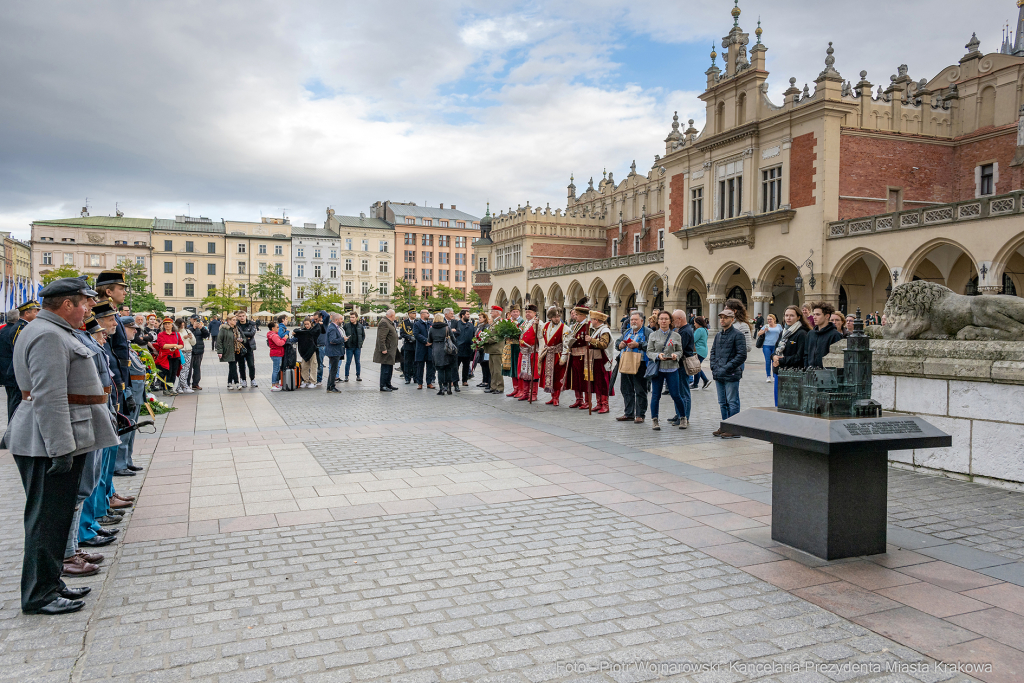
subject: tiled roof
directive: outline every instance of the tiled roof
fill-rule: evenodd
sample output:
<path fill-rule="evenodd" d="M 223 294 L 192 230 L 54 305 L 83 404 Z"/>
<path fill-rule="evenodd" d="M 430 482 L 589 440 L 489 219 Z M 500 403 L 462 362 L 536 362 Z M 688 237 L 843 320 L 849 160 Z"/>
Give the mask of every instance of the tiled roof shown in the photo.
<path fill-rule="evenodd" d="M 374 229 L 387 230 L 393 230 L 394 226 L 384 220 L 376 218 L 370 217 L 351 216 L 335 215 L 334 217 L 338 222 L 341 227 Z"/>
<path fill-rule="evenodd" d="M 216 221 L 208 223 L 204 222 L 180 222 L 170 219 L 155 219 L 154 224 L 155 230 L 161 232 L 189 232 L 200 233 L 225 234 L 225 227 L 223 221 Z"/>
<path fill-rule="evenodd" d="M 152 229 L 154 218 L 136 218 L 100 216 L 90 216 L 62 219 L 33 221 L 33 225 L 44 225 L 58 227 L 98 227 L 128 229 Z"/>
<path fill-rule="evenodd" d="M 326 239 L 337 239 L 338 235 L 328 231 L 322 227 L 319 226 L 311 228 L 307 228 L 304 226 L 293 226 L 291 232 L 292 237 L 314 237 Z"/>
<path fill-rule="evenodd" d="M 460 210 L 417 206 L 401 204 L 388 204 L 397 218 L 412 217 L 435 218 L 471 221 L 479 221 L 480 219 Z"/>

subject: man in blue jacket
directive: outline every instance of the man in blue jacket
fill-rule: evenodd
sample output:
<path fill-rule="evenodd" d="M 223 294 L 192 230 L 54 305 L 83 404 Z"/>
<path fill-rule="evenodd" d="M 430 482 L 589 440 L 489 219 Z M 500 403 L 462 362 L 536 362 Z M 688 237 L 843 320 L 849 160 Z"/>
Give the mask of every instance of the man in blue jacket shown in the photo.
<path fill-rule="evenodd" d="M 343 317 L 337 313 L 333 313 L 327 326 L 325 355 L 329 360 L 327 393 L 342 393 L 335 387 L 341 359 L 344 355 L 346 338 L 341 328 Z"/>
<path fill-rule="evenodd" d="M 744 364 L 747 356 L 745 336 L 734 327 L 735 313 L 726 307 L 719 315 L 720 332 L 715 336 L 709 359 L 716 386 L 723 421 L 740 411 L 739 387 Z M 724 438 L 740 438 L 737 436 L 724 431 L 720 428 L 712 434 Z"/>
<path fill-rule="evenodd" d="M 415 367 L 415 380 L 419 389 L 423 389 L 424 368 L 426 372 L 427 388 L 432 390 L 436 372 L 430 352 L 428 336 L 432 322 L 428 311 L 424 308 L 420 313 L 420 318 L 414 324 L 414 336 L 416 340 Z"/>

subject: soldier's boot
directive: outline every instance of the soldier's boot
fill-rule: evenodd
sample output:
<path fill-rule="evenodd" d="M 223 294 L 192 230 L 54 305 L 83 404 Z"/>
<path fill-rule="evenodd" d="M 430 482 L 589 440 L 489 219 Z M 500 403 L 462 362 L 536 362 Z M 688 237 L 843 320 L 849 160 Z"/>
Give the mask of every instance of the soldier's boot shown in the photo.
<path fill-rule="evenodd" d="M 518 378 L 512 377 L 511 380 L 513 387 L 513 391 L 506 395 L 506 397 L 517 397 L 519 390 L 519 382 Z"/>
<path fill-rule="evenodd" d="M 598 395 L 597 400 L 598 408 L 597 413 L 602 414 L 609 412 L 609 396 L 602 396 Z"/>
<path fill-rule="evenodd" d="M 575 401 L 568 407 L 571 408 L 579 408 L 583 400 L 582 393 L 578 390 L 574 390 L 575 397 Z"/>
<path fill-rule="evenodd" d="M 590 411 L 592 408 L 592 403 L 591 394 L 588 392 L 584 394 L 584 398 L 579 407 L 580 410 L 586 410 Z"/>
<path fill-rule="evenodd" d="M 559 392 L 557 387 L 553 392 L 549 401 L 546 402 L 545 405 L 551 405 L 557 407 L 558 405 L 558 398 Z"/>

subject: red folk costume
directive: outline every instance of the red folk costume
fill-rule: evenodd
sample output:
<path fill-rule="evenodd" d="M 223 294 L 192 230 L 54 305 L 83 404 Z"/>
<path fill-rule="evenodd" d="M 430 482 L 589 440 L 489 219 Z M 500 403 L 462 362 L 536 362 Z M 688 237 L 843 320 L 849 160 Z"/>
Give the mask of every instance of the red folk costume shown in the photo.
<path fill-rule="evenodd" d="M 612 358 L 609 352 L 611 345 L 611 332 L 606 323 L 608 316 L 600 311 L 591 311 L 590 316 L 591 320 L 586 324 L 590 338 L 584 372 L 597 398 L 597 412 L 601 414 L 609 412 L 609 396 L 614 393 L 610 383 L 612 363 Z M 587 400 L 588 407 L 590 398 L 588 393 Z"/>
<path fill-rule="evenodd" d="M 589 321 L 584 317 L 583 322 L 577 321 L 571 326 L 566 340 L 563 355 L 567 359 L 564 380 L 564 388 L 575 391 L 576 401 L 568 407 L 586 409 L 590 406 L 588 397 L 589 387 L 584 372 L 586 352 L 589 346 L 585 339 L 589 329 Z M 589 309 L 581 303 L 574 308 L 574 312 L 579 316 L 589 316 Z"/>
<path fill-rule="evenodd" d="M 538 389 L 538 352 L 540 329 L 540 321 L 535 318 L 524 322 L 520 325 L 521 333 L 519 343 L 520 351 L 518 357 L 517 375 L 520 382 L 520 390 L 519 400 L 536 400 Z M 536 306 L 530 305 L 527 310 L 536 312 Z"/>
<path fill-rule="evenodd" d="M 542 330 L 541 349 L 539 353 L 540 370 L 539 375 L 541 387 L 553 396 L 545 404 L 559 406 L 559 395 L 562 389 L 567 367 L 561 363 L 565 340 L 569 334 L 569 327 L 560 321 L 558 323 L 548 322 L 544 325 Z"/>

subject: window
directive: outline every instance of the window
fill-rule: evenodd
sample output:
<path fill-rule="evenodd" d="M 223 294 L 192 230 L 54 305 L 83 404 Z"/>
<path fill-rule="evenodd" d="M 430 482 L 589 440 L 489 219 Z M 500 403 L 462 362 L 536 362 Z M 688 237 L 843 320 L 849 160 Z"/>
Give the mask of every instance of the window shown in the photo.
<path fill-rule="evenodd" d="M 337 266 L 335 265 L 331 265 L 330 268 L 330 278 L 332 279 L 336 279 L 337 277 Z"/>
<path fill-rule="evenodd" d="M 370 283 L 366 281 L 362 281 L 364 282 L 361 282 L 361 293 L 364 297 L 365 296 L 369 294 L 369 287 Z"/>
<path fill-rule="evenodd" d="M 164 240 L 164 251 L 169 252 L 173 251 L 173 241 L 171 240 Z"/>
<path fill-rule="evenodd" d="M 466 236 L 455 236 L 455 248 L 466 248 Z"/>
<path fill-rule="evenodd" d="M 612 256 L 616 258 L 619 254 L 619 241 L 617 238 L 613 238 L 612 243 Z"/>
<path fill-rule="evenodd" d="M 237 273 L 241 275 L 246 274 L 246 262 L 240 260 L 237 264 L 238 268 L 237 269 Z"/>
<path fill-rule="evenodd" d="M 380 273 L 388 273 L 389 271 L 388 261 L 379 261 L 378 264 L 378 269 Z"/>
<path fill-rule="evenodd" d="M 316 278 L 320 278 L 321 276 L 321 266 L 318 264 L 313 266 L 313 277 Z"/>
<path fill-rule="evenodd" d="M 195 275 L 195 262 L 185 262 L 185 274 L 190 275 Z"/>
<path fill-rule="evenodd" d="M 408 263 L 409 262 L 415 262 L 415 257 L 416 251 L 406 250 L 404 252 L 404 261 Z"/>
<path fill-rule="evenodd" d="M 351 295 L 353 292 L 353 287 L 351 286 L 354 284 L 350 281 L 346 281 L 345 284 L 345 294 Z"/>
<path fill-rule="evenodd" d="M 164 297 L 173 297 L 173 283 L 164 283 Z"/>
<path fill-rule="evenodd" d="M 456 227 L 464 229 L 466 227 L 464 221 L 457 221 L 456 223 Z"/>
<path fill-rule="evenodd" d="M 455 265 L 466 265 L 466 254 L 457 252 L 455 255 Z"/>
<path fill-rule="evenodd" d="M 362 242 L 362 251 L 364 252 L 368 252 L 369 250 L 369 240 L 367 239 L 363 239 Z"/>
<path fill-rule="evenodd" d="M 424 298 L 430 298 L 432 295 L 432 287 L 421 287 L 421 296 Z"/>
<path fill-rule="evenodd" d="M 718 215 L 715 217 L 719 220 L 733 218 L 740 215 L 742 204 L 742 161 L 738 160 L 719 165 L 716 169 L 716 176 L 719 180 L 718 185 Z"/>
<path fill-rule="evenodd" d="M 640 233 L 635 233 L 633 236 L 633 253 L 639 253 L 642 251 L 641 238 Z"/>
<path fill-rule="evenodd" d="M 432 219 L 423 219 L 422 221 L 422 225 L 427 226 L 432 226 L 433 224 Z"/>
<path fill-rule="evenodd" d="M 695 226 L 700 225 L 703 221 L 703 187 L 691 189 L 691 206 L 690 225 Z"/>
<path fill-rule="evenodd" d="M 302 247 L 297 247 L 296 250 L 296 257 L 299 258 L 303 258 L 304 256 L 304 248 Z"/>
<path fill-rule="evenodd" d="M 361 271 L 364 272 L 369 272 L 369 260 L 365 259 L 364 259 L 362 260 L 361 261 Z"/>
<path fill-rule="evenodd" d="M 995 188 L 998 177 L 998 171 L 997 164 L 988 164 L 978 167 L 978 196 L 985 196 L 995 194 Z"/>
<path fill-rule="evenodd" d="M 385 281 L 378 284 L 379 294 L 382 296 L 389 296 L 389 283 Z"/>
<path fill-rule="evenodd" d="M 477 257 L 474 253 L 471 258 L 472 264 L 475 268 L 477 260 Z"/>
<path fill-rule="evenodd" d="M 241 282 L 238 286 L 238 296 L 241 297 L 245 297 L 247 296 L 246 291 L 246 284 Z"/>
<path fill-rule="evenodd" d="M 192 283 L 185 283 L 185 297 L 190 298 L 195 297 L 195 285 Z"/>
<path fill-rule="evenodd" d="M 413 233 L 404 233 L 404 244 L 409 245 L 413 245 L 417 243 L 415 239 L 416 235 Z"/>
<path fill-rule="evenodd" d="M 194 251 L 194 242 L 192 241 L 186 241 L 185 244 L 185 252 L 188 253 L 193 253 Z"/>
<path fill-rule="evenodd" d="M 424 251 L 426 252 L 421 252 L 421 259 L 422 263 L 432 263 L 433 256 L 432 252 L 428 252 Z"/>
<path fill-rule="evenodd" d="M 315 248 L 314 251 L 313 257 L 318 259 L 322 257 L 322 253 L 320 248 Z"/>
<path fill-rule="evenodd" d="M 241 254 L 245 254 L 246 252 L 246 244 L 244 243 L 238 243 L 237 248 L 237 253 Z"/>
<path fill-rule="evenodd" d="M 275 273 L 278 275 L 282 275 L 283 273 L 283 264 L 281 263 L 275 263 L 273 268 Z"/>
<path fill-rule="evenodd" d="M 262 244 L 258 245 L 258 254 L 262 255 L 266 255 L 267 253 L 267 245 L 265 244 Z"/>
<path fill-rule="evenodd" d="M 455 270 L 455 282 L 466 282 L 466 271 L 462 270 Z"/>
<path fill-rule="evenodd" d="M 101 267 L 101 256 L 99 255 L 93 254 L 89 256 L 89 265 L 92 267 Z"/>
<path fill-rule="evenodd" d="M 214 263 L 208 263 L 207 266 L 207 274 L 210 275 L 216 275 L 216 269 L 217 271 L 216 264 Z"/>
<path fill-rule="evenodd" d="M 887 211 L 892 212 L 901 211 L 903 207 L 902 192 L 902 188 L 888 188 L 887 205 Z"/>
<path fill-rule="evenodd" d="M 69 243 L 75 243 L 75 238 L 62 238 L 62 242 Z"/>
<path fill-rule="evenodd" d="M 127 246 L 128 244 L 127 240 L 114 240 L 114 244 L 120 246 Z"/>
<path fill-rule="evenodd" d="M 781 167 L 775 167 L 762 171 L 762 212 L 766 213 L 779 210 L 781 206 Z"/>
<path fill-rule="evenodd" d="M 389 242 L 386 240 L 379 240 L 379 252 L 384 253 L 388 253 L 389 249 Z"/>
<path fill-rule="evenodd" d="M 439 247 L 450 247 L 450 235 L 439 235 L 438 244 Z"/>
<path fill-rule="evenodd" d="M 447 220 L 439 220 L 439 226 L 442 227 L 449 227 L 449 221 Z"/>
<path fill-rule="evenodd" d="M 168 274 L 173 273 L 173 262 L 163 262 L 163 273 Z"/>
<path fill-rule="evenodd" d="M 211 283 L 207 285 L 207 296 L 215 296 L 216 294 L 216 285 Z"/>
<path fill-rule="evenodd" d="M 405 222 L 407 224 L 415 224 L 415 218 L 411 217 L 406 217 Z"/>
<path fill-rule="evenodd" d="M 265 262 L 260 262 L 258 265 L 258 271 L 259 275 L 264 275 L 267 271 L 267 263 Z"/>
<path fill-rule="evenodd" d="M 346 251 L 351 251 L 352 249 L 352 239 L 350 238 L 346 238 L 345 241 L 345 247 Z"/>
<path fill-rule="evenodd" d="M 448 252 L 438 252 L 438 263 L 443 264 L 448 264 L 450 256 Z"/>
<path fill-rule="evenodd" d="M 337 259 L 337 249 L 332 248 L 330 251 L 330 257 L 333 261 L 333 259 Z"/>
<path fill-rule="evenodd" d="M 665 233 L 664 229 L 659 229 L 657 233 L 657 242 L 658 246 L 657 247 L 659 250 L 664 249 L 664 239 Z"/>
<path fill-rule="evenodd" d="M 283 255 L 283 245 L 275 245 L 274 250 L 274 255 L 278 255 L 279 256 Z"/>
<path fill-rule="evenodd" d="M 487 272 L 488 261 L 487 257 L 479 257 L 479 269 L 477 269 L 481 272 Z"/>
<path fill-rule="evenodd" d="M 301 300 L 302 299 L 304 299 L 305 288 L 301 286 L 297 288 L 297 298 Z"/>
<path fill-rule="evenodd" d="M 40 236 L 39 241 L 46 242 L 53 242 L 53 238 L 51 237 L 41 237 Z"/>
<path fill-rule="evenodd" d="M 296 264 L 296 269 L 295 273 L 296 277 L 304 277 L 304 265 L 302 264 Z"/>
<path fill-rule="evenodd" d="M 350 272 L 353 270 L 352 262 L 352 258 L 346 258 L 345 261 L 345 271 Z"/>
<path fill-rule="evenodd" d="M 145 257 L 143 256 L 137 256 L 136 259 L 136 264 L 141 266 L 145 266 Z"/>
<path fill-rule="evenodd" d="M 53 263 L 52 256 L 52 252 L 42 252 L 42 265 L 52 265 Z"/>
<path fill-rule="evenodd" d="M 423 234 L 421 237 L 421 246 L 433 246 L 433 239 L 431 234 Z"/>
<path fill-rule="evenodd" d="M 456 288 L 458 295 L 457 299 L 462 301 L 466 300 L 466 292 L 465 288 Z"/>
<path fill-rule="evenodd" d="M 433 278 L 433 273 L 432 269 L 421 269 L 421 279 L 425 281 L 431 281 Z"/>
<path fill-rule="evenodd" d="M 208 253 L 213 254 L 217 253 L 216 252 L 216 243 L 214 242 L 208 242 Z"/>

